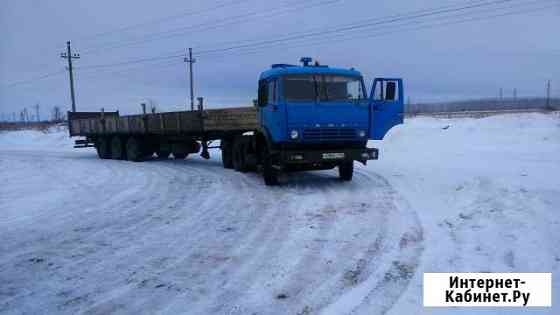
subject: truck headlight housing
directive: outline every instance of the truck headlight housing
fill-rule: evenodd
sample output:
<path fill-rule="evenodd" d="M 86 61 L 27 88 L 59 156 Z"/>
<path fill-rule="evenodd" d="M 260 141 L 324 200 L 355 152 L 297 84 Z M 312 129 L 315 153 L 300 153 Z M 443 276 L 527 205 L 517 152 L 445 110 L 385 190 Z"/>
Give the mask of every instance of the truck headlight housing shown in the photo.
<path fill-rule="evenodd" d="M 360 130 L 359 132 L 358 130 L 358 135 L 360 138 L 364 138 L 366 136 L 366 132 L 364 130 Z"/>
<path fill-rule="evenodd" d="M 292 130 L 290 133 L 290 135 L 291 139 L 296 140 L 294 139 L 298 139 L 299 135 L 299 132 L 296 130 Z"/>

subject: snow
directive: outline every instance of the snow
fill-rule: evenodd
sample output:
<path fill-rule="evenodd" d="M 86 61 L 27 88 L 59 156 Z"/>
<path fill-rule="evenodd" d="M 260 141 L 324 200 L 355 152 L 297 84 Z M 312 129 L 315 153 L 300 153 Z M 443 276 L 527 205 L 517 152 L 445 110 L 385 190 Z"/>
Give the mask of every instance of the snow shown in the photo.
<path fill-rule="evenodd" d="M 415 118 L 392 130 L 383 142 L 371 143 L 381 149 L 381 160 L 357 167 L 353 183 L 337 182 L 335 171 L 300 173 L 282 179 L 282 187 L 266 188 L 257 174 L 241 174 L 222 168 L 216 151 L 209 162 L 194 155 L 183 161 L 152 161 L 141 163 L 97 159 L 93 149 L 73 149 L 65 130 L 0 132 L 0 250 L 0 313 L 73 313 L 254 314 L 472 314 L 475 310 L 468 308 L 423 308 L 422 303 L 422 273 L 427 272 L 553 272 L 553 308 L 476 308 L 477 314 L 559 314 L 560 283 L 555 276 L 560 266 L 560 118 L 550 114 L 511 114 L 478 119 L 455 119 Z"/>

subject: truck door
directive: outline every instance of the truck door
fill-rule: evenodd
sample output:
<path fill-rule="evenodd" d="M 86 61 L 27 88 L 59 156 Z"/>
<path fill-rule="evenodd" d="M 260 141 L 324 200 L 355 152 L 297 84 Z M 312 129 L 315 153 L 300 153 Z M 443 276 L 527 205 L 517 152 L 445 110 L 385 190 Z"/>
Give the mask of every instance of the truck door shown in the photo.
<path fill-rule="evenodd" d="M 258 104 L 260 108 L 260 123 L 263 128 L 267 130 L 267 131 L 274 141 L 280 141 L 285 134 L 286 125 L 285 120 L 285 105 L 279 102 L 278 91 L 278 79 L 272 79 L 270 80 L 261 80 L 259 83 L 259 97 Z"/>
<path fill-rule="evenodd" d="M 370 139 L 377 140 L 382 140 L 388 131 L 395 126 L 403 123 L 404 111 L 404 95 L 402 79 L 376 78 L 373 84 L 370 97 Z"/>

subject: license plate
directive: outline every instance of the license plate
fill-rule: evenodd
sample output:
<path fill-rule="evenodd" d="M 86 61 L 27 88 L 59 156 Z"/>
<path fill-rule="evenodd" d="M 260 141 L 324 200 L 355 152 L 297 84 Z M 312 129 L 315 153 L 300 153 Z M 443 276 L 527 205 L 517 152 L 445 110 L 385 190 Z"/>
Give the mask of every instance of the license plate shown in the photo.
<path fill-rule="evenodd" d="M 330 159 L 328 160 L 337 159 L 343 159 L 345 158 L 345 154 L 343 153 L 323 153 L 322 156 L 323 159 Z"/>

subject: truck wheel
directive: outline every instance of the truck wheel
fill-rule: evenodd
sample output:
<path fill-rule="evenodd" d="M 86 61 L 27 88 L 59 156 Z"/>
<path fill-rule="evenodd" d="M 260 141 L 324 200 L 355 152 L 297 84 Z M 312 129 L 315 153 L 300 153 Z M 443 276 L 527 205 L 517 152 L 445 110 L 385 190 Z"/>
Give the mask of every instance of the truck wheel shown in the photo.
<path fill-rule="evenodd" d="M 111 152 L 109 142 L 107 138 L 105 137 L 101 137 L 96 141 L 95 145 L 97 153 L 99 158 L 104 159 L 110 159 L 111 157 Z"/>
<path fill-rule="evenodd" d="M 244 137 L 240 136 L 241 137 L 237 137 L 234 141 L 233 148 L 233 166 L 236 171 L 243 172 L 247 172 L 248 170 L 247 164 L 245 159 L 246 147 L 246 141 Z"/>
<path fill-rule="evenodd" d="M 234 168 L 233 163 L 232 140 L 229 140 L 223 139 L 221 143 L 221 147 L 222 157 L 223 167 L 226 169 L 230 169 Z"/>
<path fill-rule="evenodd" d="M 124 146 L 121 137 L 117 136 L 113 136 L 111 140 L 111 158 L 116 160 L 120 160 L 125 159 L 124 150 Z"/>
<path fill-rule="evenodd" d="M 235 170 L 239 172 L 247 172 L 247 169 L 245 161 L 245 155 L 244 157 L 245 150 L 243 141 L 241 139 L 234 141 L 233 154 L 233 165 Z"/>
<path fill-rule="evenodd" d="M 338 165 L 339 171 L 339 178 L 344 181 L 351 181 L 353 176 L 354 165 L 353 161 L 351 162 L 345 162 L 342 164 Z"/>
<path fill-rule="evenodd" d="M 278 170 L 273 167 L 273 163 L 272 159 L 269 155 L 268 151 L 264 145 L 262 151 L 261 149 L 262 164 L 263 178 L 266 186 L 274 186 L 278 185 Z"/>
<path fill-rule="evenodd" d="M 137 162 L 144 160 L 145 152 L 142 147 L 142 143 L 141 142 L 138 138 L 134 137 L 129 137 L 126 143 L 126 152 L 127 160 Z"/>

